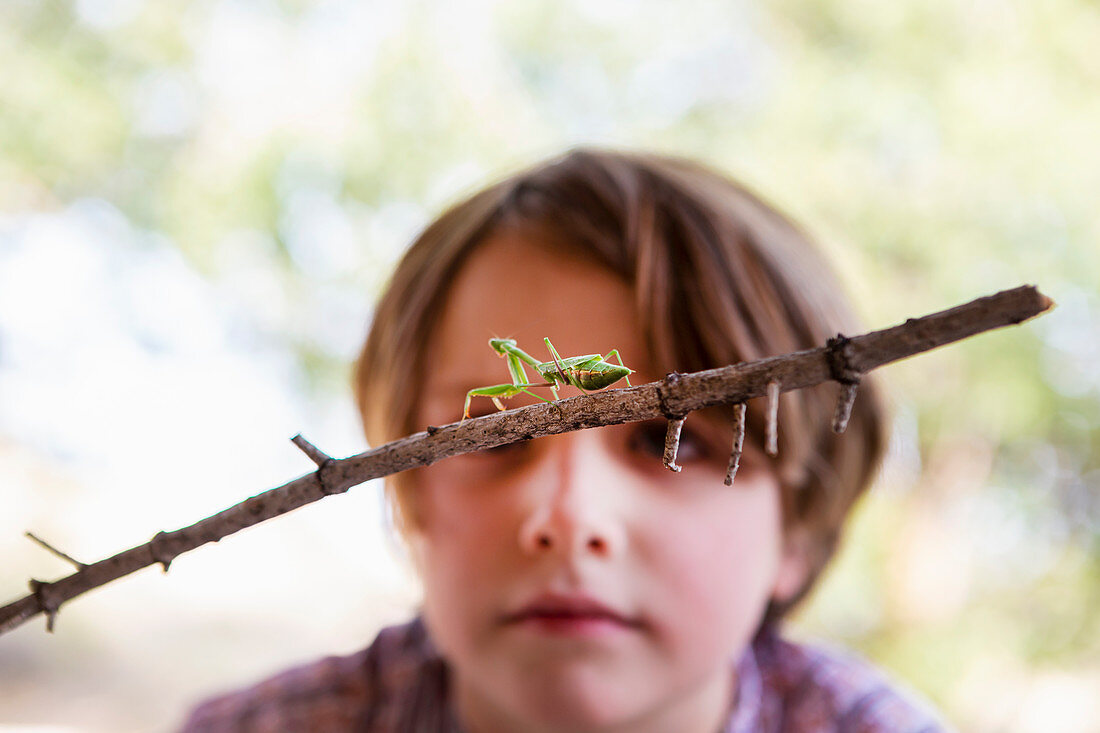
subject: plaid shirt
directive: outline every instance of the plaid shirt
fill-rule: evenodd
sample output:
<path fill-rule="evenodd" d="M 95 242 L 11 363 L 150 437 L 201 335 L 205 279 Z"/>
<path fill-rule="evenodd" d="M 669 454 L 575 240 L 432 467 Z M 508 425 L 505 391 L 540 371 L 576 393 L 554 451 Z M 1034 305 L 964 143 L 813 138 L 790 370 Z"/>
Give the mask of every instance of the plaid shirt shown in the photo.
<path fill-rule="evenodd" d="M 365 731 L 371 733 L 462 733 L 448 700 L 447 666 L 431 643 L 421 618 L 407 624 L 383 629 L 368 648 L 351 656 L 329 658 L 284 672 L 251 688 L 209 701 L 196 708 L 182 729 L 185 733 Z M 738 690 L 735 704 L 721 733 L 884 733 L 888 732 L 933 733 L 946 730 L 926 708 L 892 688 L 883 675 L 858 658 L 788 642 L 769 632 L 762 632 L 736 664 Z"/>

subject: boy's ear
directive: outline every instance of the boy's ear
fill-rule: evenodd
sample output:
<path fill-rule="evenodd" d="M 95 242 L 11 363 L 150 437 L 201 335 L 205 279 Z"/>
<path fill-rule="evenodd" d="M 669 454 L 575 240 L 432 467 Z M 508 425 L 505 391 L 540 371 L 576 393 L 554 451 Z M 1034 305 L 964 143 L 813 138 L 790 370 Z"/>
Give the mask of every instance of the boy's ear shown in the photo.
<path fill-rule="evenodd" d="M 780 603 L 784 603 L 793 599 L 799 594 L 808 579 L 811 565 L 810 558 L 811 541 L 809 532 L 804 527 L 794 527 L 785 531 L 782 551 L 772 592 L 772 600 Z"/>

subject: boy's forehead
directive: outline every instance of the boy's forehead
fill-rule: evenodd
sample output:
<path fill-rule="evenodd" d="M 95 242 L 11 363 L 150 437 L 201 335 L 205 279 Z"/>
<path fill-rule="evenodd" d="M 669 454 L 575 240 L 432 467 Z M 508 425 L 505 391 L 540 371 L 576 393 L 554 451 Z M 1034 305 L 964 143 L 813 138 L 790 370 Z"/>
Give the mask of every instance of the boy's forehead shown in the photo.
<path fill-rule="evenodd" d="M 555 337 L 544 332 L 549 327 L 578 338 L 591 331 L 596 336 L 605 333 L 629 332 L 635 330 L 631 291 L 623 280 L 607 269 L 564 252 L 557 253 L 515 234 L 492 238 L 476 250 L 460 270 L 447 299 L 442 321 L 451 332 L 463 328 L 481 329 L 485 340 L 491 337 L 530 338 L 534 335 Z"/>
<path fill-rule="evenodd" d="M 490 338 L 515 338 L 520 347 L 539 360 L 550 360 L 542 337 L 549 337 L 563 357 L 619 349 L 629 367 L 644 361 L 639 330 L 634 317 L 630 287 L 610 270 L 567 254 L 558 255 L 515 234 L 493 237 L 472 253 L 453 282 L 429 346 L 429 391 L 436 387 L 447 390 L 466 384 L 468 388 L 510 381 L 503 360 L 487 345 Z M 528 373 L 533 382 L 538 376 Z"/>

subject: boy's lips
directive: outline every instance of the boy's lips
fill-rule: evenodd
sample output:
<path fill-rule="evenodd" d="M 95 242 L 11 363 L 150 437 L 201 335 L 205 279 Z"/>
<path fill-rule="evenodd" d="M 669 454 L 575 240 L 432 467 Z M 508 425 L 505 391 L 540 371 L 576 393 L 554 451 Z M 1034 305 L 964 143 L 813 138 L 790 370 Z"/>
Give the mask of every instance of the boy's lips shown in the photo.
<path fill-rule="evenodd" d="M 577 594 L 543 593 L 531 599 L 512 612 L 505 614 L 504 621 L 507 625 L 527 621 L 553 621 L 570 622 L 609 621 L 624 626 L 639 626 L 640 622 L 589 596 Z"/>

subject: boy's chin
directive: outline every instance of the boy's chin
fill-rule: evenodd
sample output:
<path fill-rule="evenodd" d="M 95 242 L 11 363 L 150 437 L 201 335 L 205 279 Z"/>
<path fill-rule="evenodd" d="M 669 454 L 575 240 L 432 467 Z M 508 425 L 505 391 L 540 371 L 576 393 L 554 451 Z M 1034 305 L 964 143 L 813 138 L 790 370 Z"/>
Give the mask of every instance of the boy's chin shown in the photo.
<path fill-rule="evenodd" d="M 522 721 L 526 730 L 567 730 L 579 733 L 612 729 L 628 726 L 631 721 L 645 718 L 650 709 L 658 705 L 657 697 L 669 689 L 668 681 L 653 680 L 650 685 L 636 674 L 617 673 L 591 665 L 544 665 L 538 670 L 528 670 L 507 675 L 510 684 L 495 687 L 498 705 L 506 706 L 514 717 Z"/>
<path fill-rule="evenodd" d="M 570 686 L 557 687 L 551 686 L 532 687 L 513 699 L 522 703 L 517 706 L 517 713 L 523 716 L 532 728 L 576 731 L 600 731 L 624 726 L 632 720 L 643 716 L 645 711 L 641 691 L 616 689 L 606 685 L 598 686 L 587 684 L 581 689 Z"/>

